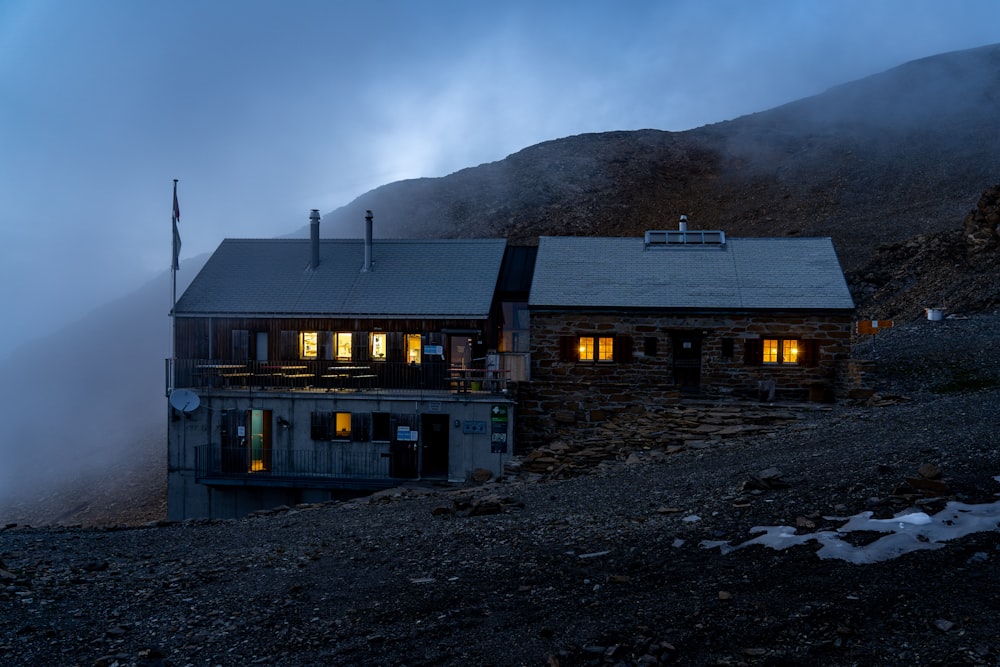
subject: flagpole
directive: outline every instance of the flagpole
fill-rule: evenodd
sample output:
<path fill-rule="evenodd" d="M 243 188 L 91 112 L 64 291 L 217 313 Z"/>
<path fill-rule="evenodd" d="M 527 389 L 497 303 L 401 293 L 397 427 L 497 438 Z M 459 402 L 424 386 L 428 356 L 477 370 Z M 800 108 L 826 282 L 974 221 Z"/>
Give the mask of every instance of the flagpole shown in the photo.
<path fill-rule="evenodd" d="M 175 309 L 177 300 L 176 289 L 176 273 L 179 268 L 179 233 L 177 227 L 179 220 L 179 208 L 177 196 L 177 187 L 178 179 L 173 179 L 173 199 L 171 211 L 172 227 L 171 287 L 170 334 L 170 358 L 168 384 L 168 394 L 173 390 L 175 379 L 176 352 L 175 329 Z"/>

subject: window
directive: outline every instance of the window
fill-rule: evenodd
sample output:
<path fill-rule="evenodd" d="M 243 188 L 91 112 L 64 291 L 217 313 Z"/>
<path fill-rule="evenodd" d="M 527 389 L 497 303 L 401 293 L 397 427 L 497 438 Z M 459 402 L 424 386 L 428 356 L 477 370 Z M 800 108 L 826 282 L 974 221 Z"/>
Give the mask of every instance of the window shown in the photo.
<path fill-rule="evenodd" d="M 350 361 L 352 358 L 352 334 L 349 332 L 337 332 L 335 335 L 335 359 L 341 361 Z"/>
<path fill-rule="evenodd" d="M 421 338 L 420 334 L 406 334 L 405 342 L 406 358 L 407 363 L 412 364 L 421 364 Z"/>
<path fill-rule="evenodd" d="M 721 357 L 724 359 L 732 359 L 734 355 L 734 340 L 731 338 L 724 338 L 721 342 Z"/>
<path fill-rule="evenodd" d="M 351 436 L 351 413 L 337 412 L 335 415 L 336 432 L 335 437 L 341 439 L 349 439 Z"/>
<path fill-rule="evenodd" d="M 374 332 L 370 334 L 370 348 L 369 352 L 371 360 L 376 361 L 385 361 L 387 358 L 387 334 L 384 332 Z"/>
<path fill-rule="evenodd" d="M 559 345 L 559 357 L 561 361 L 569 362 L 628 363 L 633 361 L 633 343 L 631 337 L 623 335 L 611 336 L 570 336 L 560 336 Z"/>
<path fill-rule="evenodd" d="M 311 439 L 321 441 L 328 441 L 336 439 L 351 439 L 352 425 L 351 413 L 339 412 L 314 412 L 311 416 Z"/>
<path fill-rule="evenodd" d="M 799 353 L 797 340 L 782 340 L 782 347 L 781 358 L 783 363 L 798 363 L 798 355 Z"/>
<path fill-rule="evenodd" d="M 375 412 L 371 414 L 372 428 L 372 441 L 389 442 L 391 439 L 391 420 L 390 413 L 382 412 Z"/>
<path fill-rule="evenodd" d="M 614 339 L 610 337 L 600 337 L 598 340 L 598 361 L 612 361 L 614 358 L 613 352 L 614 348 L 613 341 Z"/>
<path fill-rule="evenodd" d="M 529 331 L 530 325 L 530 316 L 526 302 L 502 302 L 502 309 L 503 321 L 500 344 L 500 352 L 528 352 L 530 341 Z"/>
<path fill-rule="evenodd" d="M 798 363 L 799 349 L 799 342 L 795 339 L 764 339 L 762 343 L 763 361 L 764 364 L 794 364 Z"/>
<path fill-rule="evenodd" d="M 786 338 L 766 338 L 748 340 L 746 345 L 745 358 L 745 363 L 750 364 L 816 366 L 819 358 L 819 346 L 817 341 Z"/>
<path fill-rule="evenodd" d="M 299 345 L 300 349 L 300 357 L 306 359 L 316 359 L 318 356 L 319 340 L 319 336 L 318 332 L 301 332 Z"/>
<path fill-rule="evenodd" d="M 614 360 L 614 337 L 597 337 L 581 336 L 579 339 L 579 361 L 588 361 L 609 362 Z"/>

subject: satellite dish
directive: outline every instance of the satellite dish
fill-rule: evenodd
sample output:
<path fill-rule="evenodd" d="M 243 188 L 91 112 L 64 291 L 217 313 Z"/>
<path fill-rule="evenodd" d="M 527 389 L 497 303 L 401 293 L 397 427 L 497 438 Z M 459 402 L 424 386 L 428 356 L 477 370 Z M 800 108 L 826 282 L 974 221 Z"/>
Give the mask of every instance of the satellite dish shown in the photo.
<path fill-rule="evenodd" d="M 193 391 L 186 389 L 180 389 L 172 392 L 169 397 L 169 401 L 172 407 L 184 413 L 188 413 L 192 412 L 200 406 L 200 397 Z"/>

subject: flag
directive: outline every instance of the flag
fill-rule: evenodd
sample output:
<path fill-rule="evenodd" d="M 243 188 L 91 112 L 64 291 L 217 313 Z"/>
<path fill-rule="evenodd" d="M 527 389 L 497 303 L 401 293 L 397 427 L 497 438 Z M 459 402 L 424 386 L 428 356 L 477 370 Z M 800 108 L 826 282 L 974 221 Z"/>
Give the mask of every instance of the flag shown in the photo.
<path fill-rule="evenodd" d="M 177 179 L 174 179 L 172 220 L 173 240 L 173 251 L 172 270 L 179 270 L 179 256 L 181 245 L 181 241 L 177 225 L 180 219 L 180 214 L 177 193 Z"/>

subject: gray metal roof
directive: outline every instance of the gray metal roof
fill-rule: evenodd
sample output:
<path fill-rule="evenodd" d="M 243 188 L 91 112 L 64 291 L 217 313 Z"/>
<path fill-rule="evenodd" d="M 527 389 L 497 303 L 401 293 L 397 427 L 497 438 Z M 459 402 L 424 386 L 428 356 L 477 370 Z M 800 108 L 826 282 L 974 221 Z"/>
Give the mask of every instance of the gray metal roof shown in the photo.
<path fill-rule="evenodd" d="M 321 239 L 319 267 L 315 270 L 309 269 L 311 241 L 299 239 L 258 240 L 228 239 L 223 241 L 178 301 L 175 308 L 176 315 L 311 315 L 364 317 L 430 317 L 487 318 L 506 246 L 506 239 L 438 240 L 374 240 L 372 253 L 373 269 L 363 273 L 364 241 Z"/>
<path fill-rule="evenodd" d="M 686 245 L 646 247 L 643 238 L 541 237 L 529 302 L 534 307 L 688 309 L 736 310 L 757 309 L 854 309 L 854 304 L 830 238 L 727 238 L 724 245 Z"/>

